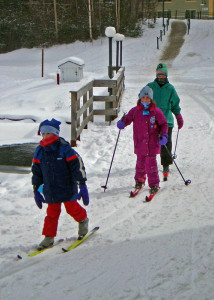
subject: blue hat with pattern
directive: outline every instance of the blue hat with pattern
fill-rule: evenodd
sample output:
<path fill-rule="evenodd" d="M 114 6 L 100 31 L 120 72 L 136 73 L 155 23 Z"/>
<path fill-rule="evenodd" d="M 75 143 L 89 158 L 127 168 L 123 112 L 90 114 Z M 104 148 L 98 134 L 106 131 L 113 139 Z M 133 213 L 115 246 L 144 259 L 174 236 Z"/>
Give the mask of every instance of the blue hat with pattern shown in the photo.
<path fill-rule="evenodd" d="M 60 129 L 59 125 L 60 127 L 61 122 L 56 120 L 57 119 L 52 118 L 52 119 L 50 122 L 48 119 L 43 121 L 43 123 L 42 121 L 39 127 L 38 135 L 41 135 L 45 133 L 52 133 L 57 136 L 59 136 Z"/>

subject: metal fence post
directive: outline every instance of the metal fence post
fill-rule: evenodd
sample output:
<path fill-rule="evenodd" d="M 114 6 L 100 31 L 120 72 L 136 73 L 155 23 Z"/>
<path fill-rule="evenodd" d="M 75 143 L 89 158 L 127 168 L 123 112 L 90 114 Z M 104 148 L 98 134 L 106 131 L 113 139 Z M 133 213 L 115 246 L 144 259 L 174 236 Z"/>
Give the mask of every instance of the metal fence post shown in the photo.
<path fill-rule="evenodd" d="M 187 22 L 187 32 L 189 35 L 190 27 L 190 19 L 188 19 Z"/>

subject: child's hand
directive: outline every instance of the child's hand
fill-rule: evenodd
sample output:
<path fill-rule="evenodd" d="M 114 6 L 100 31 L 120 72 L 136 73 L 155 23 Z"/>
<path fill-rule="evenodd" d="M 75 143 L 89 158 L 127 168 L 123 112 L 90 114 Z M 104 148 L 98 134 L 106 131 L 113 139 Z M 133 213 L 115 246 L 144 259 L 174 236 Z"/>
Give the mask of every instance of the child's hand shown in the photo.
<path fill-rule="evenodd" d="M 89 197 L 88 190 L 86 184 L 82 185 L 79 186 L 80 190 L 80 191 L 77 198 L 79 201 L 82 197 L 83 201 L 83 202 L 85 206 L 89 205 Z"/>
<path fill-rule="evenodd" d="M 37 206 L 41 209 L 42 209 L 42 203 L 45 203 L 45 201 L 42 195 L 36 190 L 34 190 L 34 198 Z"/>
<path fill-rule="evenodd" d="M 168 140 L 168 135 L 167 134 L 163 134 L 163 135 L 159 137 L 159 144 L 162 146 L 166 144 Z"/>
<path fill-rule="evenodd" d="M 117 123 L 118 130 L 119 129 L 124 129 L 125 127 L 125 123 L 123 121 L 119 120 Z"/>
<path fill-rule="evenodd" d="M 183 119 L 181 113 L 180 115 L 179 113 L 176 117 L 178 127 L 179 131 L 183 126 L 183 122 L 184 124 Z"/>

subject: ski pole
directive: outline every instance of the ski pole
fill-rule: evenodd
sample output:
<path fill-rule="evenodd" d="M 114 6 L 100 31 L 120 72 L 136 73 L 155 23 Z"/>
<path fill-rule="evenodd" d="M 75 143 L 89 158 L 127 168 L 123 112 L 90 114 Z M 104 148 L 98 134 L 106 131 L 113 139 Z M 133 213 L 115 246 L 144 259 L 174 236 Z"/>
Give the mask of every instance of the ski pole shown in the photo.
<path fill-rule="evenodd" d="M 114 150 L 110 166 L 106 181 L 106 184 L 103 186 L 100 187 L 104 188 L 104 193 L 107 188 L 107 185 L 111 170 L 112 165 L 113 163 L 114 157 L 116 150 L 120 134 L 121 130 L 120 128 L 118 135 Z M 124 118 L 126 113 L 124 113 L 123 117 L 120 119 L 123 120 Z"/>
<path fill-rule="evenodd" d="M 177 143 L 178 139 L 179 129 L 178 129 L 176 141 L 175 147 L 174 154 L 172 156 L 173 159 L 176 159 L 177 157 L 177 155 L 175 153 L 176 153 Z"/>
<path fill-rule="evenodd" d="M 191 182 L 191 180 L 187 179 L 189 180 L 185 180 L 182 174 L 175 161 L 173 157 L 169 151 L 166 145 L 164 145 L 165 148 L 167 152 L 171 158 L 175 165 L 183 180 L 185 184 L 185 185 L 189 185 Z"/>

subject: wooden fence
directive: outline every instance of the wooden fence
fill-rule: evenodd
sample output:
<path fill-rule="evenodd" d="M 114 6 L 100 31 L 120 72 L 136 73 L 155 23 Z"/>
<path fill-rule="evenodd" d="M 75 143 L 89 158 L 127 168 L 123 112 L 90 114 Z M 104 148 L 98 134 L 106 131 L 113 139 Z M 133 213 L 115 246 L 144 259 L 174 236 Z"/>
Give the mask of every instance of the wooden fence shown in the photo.
<path fill-rule="evenodd" d="M 116 75 L 111 79 L 96 79 L 90 82 L 81 88 L 77 91 L 70 91 L 71 95 L 71 140 L 70 142 L 72 147 L 76 147 L 76 141 L 80 139 L 80 135 L 83 129 L 87 129 L 87 125 L 89 121 L 93 122 L 93 117 L 96 115 L 101 115 L 105 116 L 105 120 L 110 122 L 117 117 L 120 107 L 120 103 L 125 86 L 124 82 L 125 80 L 125 68 L 121 66 L 117 71 Z M 94 95 L 93 87 L 104 87 L 108 88 L 109 95 L 105 96 L 98 96 Z M 105 102 L 105 109 L 94 109 L 93 106 L 94 102 Z"/>

